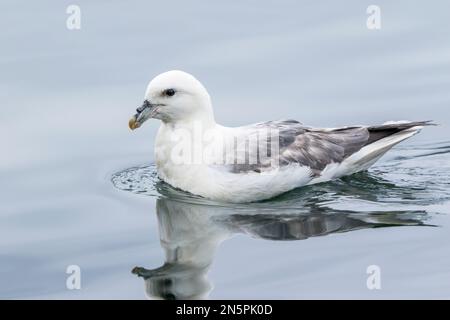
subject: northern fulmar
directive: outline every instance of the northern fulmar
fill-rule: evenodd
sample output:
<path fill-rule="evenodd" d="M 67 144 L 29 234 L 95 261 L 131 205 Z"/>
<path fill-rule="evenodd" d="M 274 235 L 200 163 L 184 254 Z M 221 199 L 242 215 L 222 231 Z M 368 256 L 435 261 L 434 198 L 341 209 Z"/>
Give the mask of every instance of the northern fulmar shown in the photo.
<path fill-rule="evenodd" d="M 210 97 L 204 86 L 193 76 L 185 72 L 176 70 L 163 73 L 152 79 L 147 88 L 144 101 L 129 122 L 129 127 L 133 130 L 140 127 L 147 119 L 154 118 L 162 121 L 155 142 L 155 160 L 159 178 L 176 188 L 216 201 L 240 203 L 258 201 L 274 197 L 295 188 L 327 181 L 366 170 L 371 166 L 396 144 L 418 133 L 423 126 L 432 125 L 431 121 L 409 121 L 387 122 L 381 125 L 367 126 L 360 125 L 335 128 L 316 128 L 304 125 L 296 120 L 280 120 L 263 122 L 239 127 L 226 127 L 216 123 Z"/>

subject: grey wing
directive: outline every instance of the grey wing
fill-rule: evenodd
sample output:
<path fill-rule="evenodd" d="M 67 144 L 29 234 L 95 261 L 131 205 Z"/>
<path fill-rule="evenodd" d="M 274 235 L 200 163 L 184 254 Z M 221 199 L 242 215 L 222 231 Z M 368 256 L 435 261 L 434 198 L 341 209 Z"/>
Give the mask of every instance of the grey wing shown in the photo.
<path fill-rule="evenodd" d="M 329 163 L 339 163 L 366 146 L 390 136 L 409 129 L 425 126 L 436 125 L 431 121 L 414 121 L 410 122 L 400 122 L 367 127 L 361 126 L 346 127 L 335 129 L 323 129 L 305 128 L 305 131 L 295 136 L 294 142 L 284 147 L 280 147 L 280 165 L 284 165 L 295 162 L 305 165 L 311 168 L 314 174 L 319 174 Z M 280 141 L 287 139 L 280 139 Z"/>
<path fill-rule="evenodd" d="M 254 171 L 258 172 L 272 170 L 274 166 L 284 166 L 292 164 L 297 164 L 309 167 L 313 175 L 317 175 L 329 164 L 335 162 L 342 162 L 345 158 L 361 149 L 366 144 L 369 139 L 369 131 L 364 127 L 349 127 L 337 129 L 316 129 L 306 126 L 295 120 L 281 120 L 260 123 L 247 127 L 250 133 L 265 129 L 276 130 L 277 134 L 277 152 L 273 152 L 271 139 L 267 140 L 268 157 L 261 156 L 261 151 L 258 155 L 258 160 L 256 164 L 234 164 L 232 170 L 233 172 Z"/>
<path fill-rule="evenodd" d="M 326 166 L 332 163 L 341 163 L 344 159 L 357 152 L 368 143 L 370 134 L 366 127 L 348 127 L 337 129 L 319 129 L 305 128 L 304 131 L 296 135 L 291 144 L 282 144 L 282 142 L 289 140 L 285 137 L 280 137 L 280 146 L 279 165 L 283 166 L 295 163 L 309 167 L 314 175 L 318 175 Z M 287 134 L 280 131 L 280 136 Z"/>
<path fill-rule="evenodd" d="M 434 125 L 431 121 L 422 121 L 387 124 L 376 126 L 359 126 L 345 127 L 334 129 L 324 129 L 308 127 L 295 120 L 280 120 L 260 123 L 247 127 L 248 132 L 255 132 L 261 129 L 267 129 L 276 130 L 278 135 L 277 142 L 278 152 L 270 155 L 265 159 L 261 159 L 260 154 L 258 156 L 258 163 L 251 165 L 234 165 L 232 170 L 235 172 L 250 171 L 256 171 L 258 172 L 272 170 L 274 162 L 280 167 L 292 164 L 297 164 L 309 167 L 313 175 L 320 175 L 321 171 L 328 165 L 332 163 L 340 163 L 348 157 L 362 149 L 365 146 L 402 131 L 415 127 Z M 267 139 L 267 149 L 270 150 L 272 145 L 272 139 Z"/>

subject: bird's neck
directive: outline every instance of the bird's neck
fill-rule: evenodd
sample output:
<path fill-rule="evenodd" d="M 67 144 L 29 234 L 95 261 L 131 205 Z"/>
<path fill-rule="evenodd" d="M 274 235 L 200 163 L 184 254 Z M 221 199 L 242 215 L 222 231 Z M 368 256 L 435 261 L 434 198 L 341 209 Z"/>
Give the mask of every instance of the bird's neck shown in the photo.
<path fill-rule="evenodd" d="M 188 117 L 167 122 L 162 122 L 166 129 L 173 130 L 186 130 L 191 131 L 195 130 L 196 131 L 200 130 L 203 131 L 213 129 L 217 126 L 212 109 L 210 110 L 202 110 L 202 112 L 194 114 Z"/>
<path fill-rule="evenodd" d="M 173 131 L 183 132 L 181 131 L 195 132 L 199 132 L 203 133 L 209 130 L 214 130 L 217 125 L 214 119 L 202 119 L 197 118 L 193 119 L 186 119 L 181 121 L 162 123 L 162 126 L 165 130 L 175 132 Z"/>

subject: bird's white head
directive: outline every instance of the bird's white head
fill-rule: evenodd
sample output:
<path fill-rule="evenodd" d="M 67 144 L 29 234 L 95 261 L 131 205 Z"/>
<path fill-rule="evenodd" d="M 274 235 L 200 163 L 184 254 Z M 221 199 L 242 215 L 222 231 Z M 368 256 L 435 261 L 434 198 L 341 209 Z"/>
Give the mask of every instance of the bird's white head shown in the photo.
<path fill-rule="evenodd" d="M 150 81 L 145 94 L 145 99 L 141 107 L 136 110 L 138 112 L 129 120 L 129 127 L 133 130 L 141 126 L 147 120 L 151 118 L 159 119 L 166 123 L 172 123 L 194 121 L 200 121 L 208 123 L 214 123 L 214 117 L 209 94 L 202 84 L 193 76 L 183 71 L 174 70 L 160 74 Z"/>

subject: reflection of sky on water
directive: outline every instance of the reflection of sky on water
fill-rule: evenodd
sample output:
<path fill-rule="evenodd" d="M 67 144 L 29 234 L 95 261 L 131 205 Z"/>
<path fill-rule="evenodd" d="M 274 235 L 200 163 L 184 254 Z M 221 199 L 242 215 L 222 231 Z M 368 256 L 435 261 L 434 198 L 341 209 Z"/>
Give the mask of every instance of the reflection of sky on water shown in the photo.
<path fill-rule="evenodd" d="M 131 135 L 126 121 L 141 101 L 148 80 L 159 72 L 177 68 L 193 73 L 203 82 L 212 95 L 218 121 L 229 126 L 271 119 L 294 118 L 311 125 L 330 126 L 364 123 L 379 123 L 393 119 L 436 119 L 442 126 L 428 129 L 406 144 L 447 141 L 449 132 L 450 44 L 447 39 L 449 5 L 445 1 L 414 3 L 407 1 L 378 1 L 382 11 L 382 30 L 368 31 L 365 25 L 367 3 L 356 1 L 322 4 L 285 1 L 269 4 L 253 1 L 242 3 L 213 3 L 197 0 L 189 3 L 141 3 L 77 1 L 82 10 L 82 30 L 69 32 L 65 27 L 67 2 L 40 1 L 21 6 L 15 1 L 4 1 L 0 15 L 1 70 L 0 75 L 0 143 L 3 151 L 0 159 L 1 189 L 0 235 L 0 297 L 81 298 L 144 298 L 142 282 L 129 272 L 134 265 L 156 268 L 165 260 L 159 242 L 155 199 L 115 190 L 110 182 L 111 175 L 125 168 L 151 163 L 156 123 L 150 123 Z M 447 199 L 430 203 L 385 204 L 393 210 L 425 211 L 433 216 L 431 223 L 442 227 L 373 228 L 299 241 L 264 241 L 243 235 L 249 230 L 233 229 L 237 235 L 221 243 L 207 277 L 215 284 L 211 298 L 332 297 L 448 297 L 449 288 L 446 284 L 450 261 L 440 244 L 448 242 L 448 216 L 434 213 L 448 213 Z M 392 168 L 377 167 L 389 181 L 399 186 L 418 184 L 431 188 L 438 199 L 443 193 L 439 168 L 446 168 L 448 161 L 445 154 L 392 164 Z M 365 269 L 370 263 L 382 266 L 384 286 L 381 292 L 367 291 Z M 82 267 L 82 290 L 75 292 L 65 290 L 65 267 L 76 263 Z M 379 209 L 379 203 L 355 199 L 343 199 L 331 207 L 336 210 Z M 395 201 L 398 191 L 392 190 L 377 201 Z M 431 167 L 416 171 L 416 166 L 428 162 Z M 415 151 L 400 150 L 392 158 Z M 423 195 L 424 191 L 417 190 L 411 197 Z"/>

